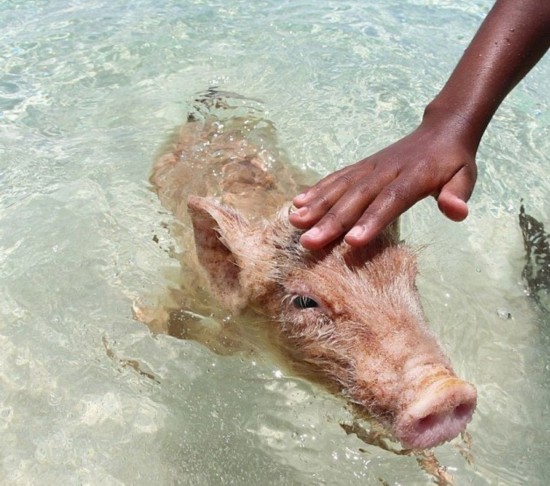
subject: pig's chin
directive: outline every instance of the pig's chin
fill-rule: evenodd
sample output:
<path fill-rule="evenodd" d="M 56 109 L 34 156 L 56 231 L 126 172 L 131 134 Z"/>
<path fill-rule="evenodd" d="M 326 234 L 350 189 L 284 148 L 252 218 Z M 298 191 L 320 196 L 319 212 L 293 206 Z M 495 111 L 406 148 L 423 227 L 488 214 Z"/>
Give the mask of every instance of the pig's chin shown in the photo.
<path fill-rule="evenodd" d="M 426 390 L 398 416 L 393 428 L 395 436 L 407 448 L 431 448 L 451 440 L 464 431 L 471 419 L 476 406 L 477 394 L 475 389 L 472 385 L 456 378 L 448 378 L 433 384 Z"/>

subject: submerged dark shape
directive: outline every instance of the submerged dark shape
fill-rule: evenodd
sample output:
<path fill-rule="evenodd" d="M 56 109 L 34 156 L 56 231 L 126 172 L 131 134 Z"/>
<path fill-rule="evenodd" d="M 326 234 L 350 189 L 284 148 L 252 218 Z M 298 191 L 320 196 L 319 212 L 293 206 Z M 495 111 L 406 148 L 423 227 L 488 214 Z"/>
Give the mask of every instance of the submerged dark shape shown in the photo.
<path fill-rule="evenodd" d="M 519 224 L 522 231 L 524 243 L 526 262 L 522 274 L 529 290 L 530 294 L 537 303 L 548 311 L 550 311 L 550 234 L 546 232 L 543 223 L 526 213 L 523 203 L 520 207 L 519 220 Z"/>

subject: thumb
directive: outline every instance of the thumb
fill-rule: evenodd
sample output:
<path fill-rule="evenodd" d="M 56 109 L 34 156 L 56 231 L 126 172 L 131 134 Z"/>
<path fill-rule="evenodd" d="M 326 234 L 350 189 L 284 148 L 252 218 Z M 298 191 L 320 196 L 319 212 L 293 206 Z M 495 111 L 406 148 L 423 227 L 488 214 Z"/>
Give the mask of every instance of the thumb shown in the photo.
<path fill-rule="evenodd" d="M 468 215 L 468 207 L 466 203 L 472 194 L 476 179 L 475 168 L 473 173 L 466 167 L 462 167 L 453 177 L 452 179 L 443 186 L 437 198 L 438 207 L 445 216 L 454 221 L 463 221 Z"/>

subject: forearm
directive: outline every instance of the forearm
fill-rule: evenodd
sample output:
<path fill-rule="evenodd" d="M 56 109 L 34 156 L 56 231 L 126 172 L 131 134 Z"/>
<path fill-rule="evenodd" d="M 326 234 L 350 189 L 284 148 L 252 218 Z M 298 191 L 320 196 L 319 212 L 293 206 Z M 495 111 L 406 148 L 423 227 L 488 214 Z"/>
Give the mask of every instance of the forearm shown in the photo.
<path fill-rule="evenodd" d="M 461 138 L 463 143 L 471 150 L 475 152 L 485 130 L 496 110 L 507 95 L 541 58 L 550 46 L 550 0 L 497 0 L 447 82 L 441 91 L 425 110 L 423 125 L 443 124 Z"/>

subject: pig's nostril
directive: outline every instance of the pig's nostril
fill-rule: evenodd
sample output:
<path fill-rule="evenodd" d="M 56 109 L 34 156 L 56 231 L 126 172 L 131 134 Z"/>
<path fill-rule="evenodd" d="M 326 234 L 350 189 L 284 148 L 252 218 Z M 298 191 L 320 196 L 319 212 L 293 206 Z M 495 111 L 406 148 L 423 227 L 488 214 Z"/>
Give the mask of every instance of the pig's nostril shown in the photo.
<path fill-rule="evenodd" d="M 434 427 L 438 422 L 438 418 L 436 414 L 430 414 L 420 419 L 419 419 L 415 427 L 417 432 L 421 434 Z"/>
<path fill-rule="evenodd" d="M 473 411 L 473 405 L 466 403 L 461 403 L 453 409 L 446 413 L 431 413 L 418 420 L 415 426 L 416 431 L 421 434 L 439 427 L 443 425 L 448 424 L 452 421 L 456 423 L 462 423 L 470 418 Z"/>
<path fill-rule="evenodd" d="M 462 403 L 455 408 L 453 412 L 454 417 L 460 420 L 471 416 L 473 409 L 472 405 L 467 403 Z"/>
<path fill-rule="evenodd" d="M 472 385 L 462 382 L 447 384 L 446 389 L 439 383 L 410 407 L 398 422 L 396 428 L 396 434 L 406 447 L 421 448 L 433 447 L 452 439 L 462 432 L 471 419 L 476 405 L 476 393 Z"/>

